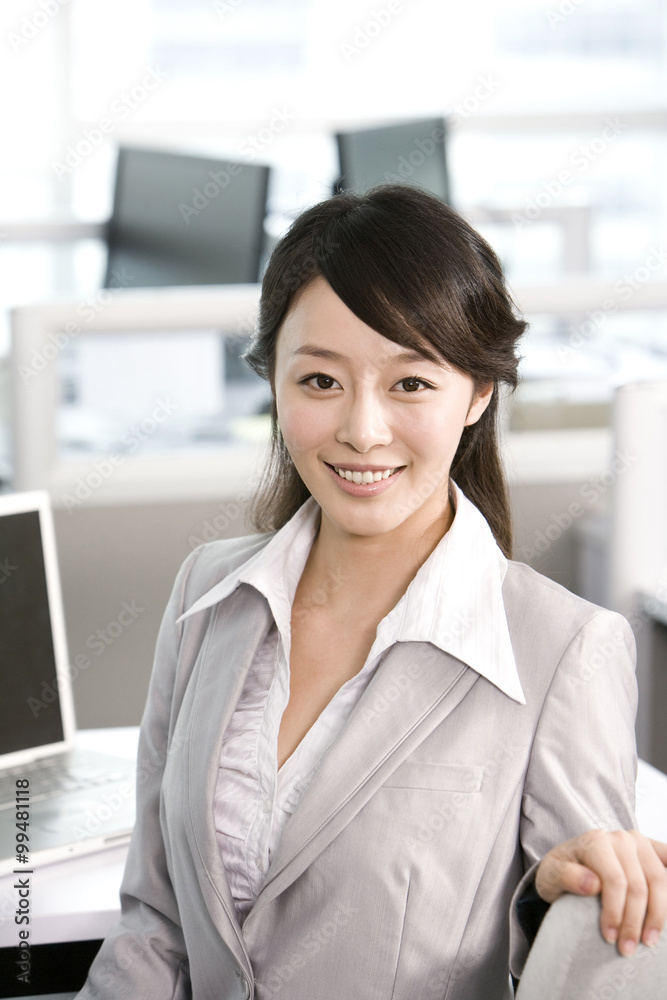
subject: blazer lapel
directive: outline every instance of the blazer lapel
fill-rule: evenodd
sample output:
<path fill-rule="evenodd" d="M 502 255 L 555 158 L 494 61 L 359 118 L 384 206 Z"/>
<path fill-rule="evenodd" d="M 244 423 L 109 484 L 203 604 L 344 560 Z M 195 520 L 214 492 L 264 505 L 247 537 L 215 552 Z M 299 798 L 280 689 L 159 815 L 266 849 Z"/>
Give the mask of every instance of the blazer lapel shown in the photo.
<path fill-rule="evenodd" d="M 189 821 L 186 825 L 203 897 L 220 934 L 235 954 L 238 961 L 249 966 L 233 899 L 217 842 L 213 811 L 213 802 L 223 736 L 241 693 L 246 676 L 257 648 L 264 639 L 273 620 L 267 602 L 252 588 L 242 585 L 236 591 L 214 608 L 204 642 L 195 666 L 196 686 L 190 711 L 191 727 L 189 742 L 187 785 L 189 792 Z"/>
<path fill-rule="evenodd" d="M 299 876 L 344 827 L 394 770 L 458 704 L 479 677 L 477 673 L 455 658 L 427 643 L 397 643 L 390 650 L 349 718 L 343 731 L 325 755 L 315 777 L 286 826 L 263 888 L 244 925 L 246 935 L 254 913 L 280 893 Z"/>

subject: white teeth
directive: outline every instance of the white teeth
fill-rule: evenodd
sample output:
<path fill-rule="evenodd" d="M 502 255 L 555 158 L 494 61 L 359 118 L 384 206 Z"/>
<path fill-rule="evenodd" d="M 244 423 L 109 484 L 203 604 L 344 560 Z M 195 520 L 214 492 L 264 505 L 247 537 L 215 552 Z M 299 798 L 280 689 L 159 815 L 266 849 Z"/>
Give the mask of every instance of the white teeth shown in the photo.
<path fill-rule="evenodd" d="M 334 467 L 340 477 L 356 484 L 368 484 L 389 478 L 397 469 L 390 469 L 375 472 L 369 471 L 360 472 Z"/>

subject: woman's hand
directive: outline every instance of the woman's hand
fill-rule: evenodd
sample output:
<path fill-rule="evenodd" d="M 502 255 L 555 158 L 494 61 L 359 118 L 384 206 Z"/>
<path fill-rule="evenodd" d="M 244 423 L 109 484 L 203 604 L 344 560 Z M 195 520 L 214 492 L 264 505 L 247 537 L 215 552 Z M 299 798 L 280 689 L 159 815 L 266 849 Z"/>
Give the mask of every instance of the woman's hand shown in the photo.
<path fill-rule="evenodd" d="M 636 830 L 608 832 L 591 830 L 552 849 L 542 860 L 537 868 L 535 883 L 538 894 L 550 904 L 565 892 L 583 895 L 602 895 L 602 910 L 600 924 L 603 937 L 610 942 L 618 942 L 619 952 L 624 955 L 633 954 L 639 941 L 650 946 L 657 942 L 667 915 L 667 844 L 649 839 Z"/>

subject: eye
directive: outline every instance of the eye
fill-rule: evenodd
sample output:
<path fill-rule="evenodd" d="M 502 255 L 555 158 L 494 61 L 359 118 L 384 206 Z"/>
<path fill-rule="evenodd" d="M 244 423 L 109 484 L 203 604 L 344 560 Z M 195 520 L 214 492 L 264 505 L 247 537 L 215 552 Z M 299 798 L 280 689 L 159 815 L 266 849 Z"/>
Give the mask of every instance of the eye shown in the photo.
<path fill-rule="evenodd" d="M 333 388 L 338 385 L 338 384 L 334 378 L 323 373 L 314 373 L 301 380 L 299 384 L 308 385 L 309 387 L 325 391 Z"/>
<path fill-rule="evenodd" d="M 418 392 L 421 388 L 431 389 L 435 388 L 432 384 L 427 382 L 423 379 L 416 377 L 409 377 L 401 380 L 397 385 L 401 387 L 404 392 L 413 393 Z"/>

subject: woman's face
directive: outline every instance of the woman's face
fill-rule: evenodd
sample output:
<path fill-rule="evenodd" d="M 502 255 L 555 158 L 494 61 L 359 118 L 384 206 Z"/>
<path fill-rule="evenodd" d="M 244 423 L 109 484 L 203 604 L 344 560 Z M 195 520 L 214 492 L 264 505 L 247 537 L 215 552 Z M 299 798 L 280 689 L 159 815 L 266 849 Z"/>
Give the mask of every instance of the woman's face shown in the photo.
<path fill-rule="evenodd" d="M 277 340 L 274 384 L 279 424 L 284 441 L 301 478 L 321 507 L 324 516 L 342 532 L 354 535 L 380 535 L 400 529 L 420 534 L 442 520 L 447 507 L 449 472 L 464 426 L 476 422 L 491 399 L 492 385 L 476 396 L 471 378 L 444 363 L 438 364 L 380 335 L 351 312 L 323 278 L 317 278 L 302 291 L 283 323 Z"/>

